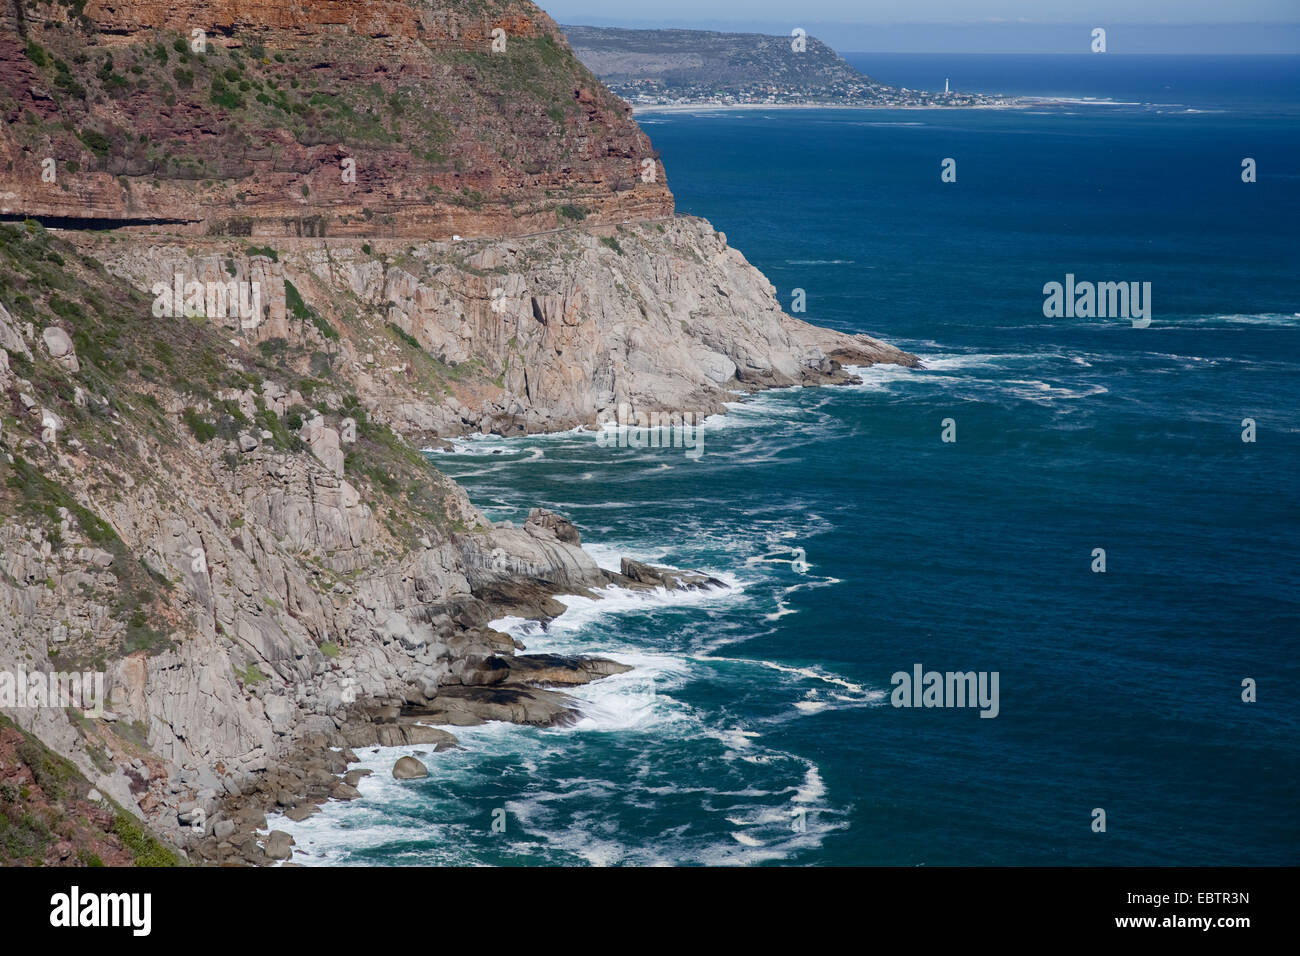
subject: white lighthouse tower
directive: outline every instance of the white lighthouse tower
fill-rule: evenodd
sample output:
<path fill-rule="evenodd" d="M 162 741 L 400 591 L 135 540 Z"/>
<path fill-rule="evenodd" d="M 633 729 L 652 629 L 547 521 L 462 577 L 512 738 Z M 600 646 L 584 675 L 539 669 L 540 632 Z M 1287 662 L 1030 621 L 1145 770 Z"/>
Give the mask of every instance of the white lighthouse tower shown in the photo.
<path fill-rule="evenodd" d="M 950 92 L 949 85 L 949 80 L 947 77 L 945 80 L 945 94 L 949 93 Z"/>

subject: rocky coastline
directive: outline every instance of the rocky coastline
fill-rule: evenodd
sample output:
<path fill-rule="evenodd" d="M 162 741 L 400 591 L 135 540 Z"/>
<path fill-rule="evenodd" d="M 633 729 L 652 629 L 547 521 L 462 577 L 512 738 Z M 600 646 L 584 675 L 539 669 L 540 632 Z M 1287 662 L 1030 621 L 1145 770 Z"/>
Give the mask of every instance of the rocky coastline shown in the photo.
<path fill-rule="evenodd" d="M 557 596 L 626 589 L 718 587 L 708 577 L 625 562 L 617 574 L 598 568 L 565 517 L 536 509 L 520 527 L 491 521 L 419 450 L 473 434 L 513 436 L 598 427 L 616 412 L 702 416 L 722 412 L 738 392 L 855 382 L 848 366 L 917 365 L 916 358 L 875 338 L 820 328 L 784 312 L 777 289 L 706 220 L 676 214 L 662 164 L 628 108 L 577 61 L 553 21 L 527 0 L 474 0 L 449 10 L 431 0 L 234 4 L 218 0 L 89 2 L 78 16 L 57 1 L 0 1 L 0 412 L 0 672 L 98 674 L 106 690 L 103 710 L 0 704 L 17 757 L 0 765 L 0 817 L 27 833 L 13 862 L 68 865 L 85 855 L 154 865 L 175 850 L 193 863 L 254 864 L 292 860 L 283 835 L 260 833 L 268 810 L 310 815 L 322 800 L 355 798 L 358 777 L 348 758 L 362 747 L 455 747 L 452 728 L 496 719 L 545 726 L 573 720 L 572 687 L 619 672 L 615 661 L 529 654 L 490 623 L 510 614 L 546 623 L 565 610 Z M 52 835 L 67 823 L 58 807 L 86 807 L 98 830 L 81 849 Z M 496 30 L 511 38 L 500 53 L 487 45 Z"/>
<path fill-rule="evenodd" d="M 392 773 L 396 779 L 410 780 L 426 778 L 440 753 L 460 746 L 449 726 L 474 726 L 493 720 L 542 727 L 563 727 L 581 719 L 578 701 L 562 690 L 630 671 L 632 667 L 603 657 L 520 653 L 527 648 L 506 634 L 461 620 L 460 640 L 470 643 L 456 683 L 441 684 L 431 699 L 411 687 L 404 699 L 364 699 L 339 710 L 328 722 L 307 720 L 291 745 L 246 789 L 201 801 L 187 801 L 178 807 L 179 821 L 191 825 L 182 842 L 190 861 L 200 865 L 293 865 L 293 836 L 268 827 L 268 814 L 279 813 L 298 823 L 318 812 L 329 801 L 360 799 L 358 784 L 371 770 L 348 768 L 359 761 L 357 750 L 385 747 L 407 748 L 409 752 L 396 760 Z M 630 590 L 693 590 L 727 587 L 724 581 L 696 572 L 681 572 L 623 558 L 620 574 L 602 570 L 605 585 Z M 563 608 L 545 586 L 515 580 L 512 601 L 489 604 L 486 613 L 496 617 L 512 614 L 548 623 Z M 574 545 L 580 544 L 577 529 L 562 516 L 544 509 L 533 509 L 526 527 L 545 527 Z M 585 597 L 601 598 L 598 588 L 586 590 Z M 416 649 L 403 641 L 408 652 Z"/>

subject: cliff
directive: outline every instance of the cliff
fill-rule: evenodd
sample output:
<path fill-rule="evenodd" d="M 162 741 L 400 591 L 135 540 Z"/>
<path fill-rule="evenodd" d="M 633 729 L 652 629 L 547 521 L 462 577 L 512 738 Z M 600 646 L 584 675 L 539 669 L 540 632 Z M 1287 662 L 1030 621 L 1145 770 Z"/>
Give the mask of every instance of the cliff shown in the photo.
<path fill-rule="evenodd" d="M 419 443 L 479 432 L 509 435 L 598 426 L 625 404 L 638 410 L 716 413 L 740 390 L 847 381 L 840 364 L 909 363 L 912 357 L 874 339 L 816 328 L 782 313 L 771 284 L 706 221 L 684 218 L 595 230 L 581 229 L 526 239 L 412 243 L 301 240 L 279 244 L 274 263 L 243 240 L 122 243 L 90 234 L 78 240 L 112 271 L 140 290 L 190 281 L 260 281 L 268 318 L 251 330 L 227 319 L 228 332 L 261 349 L 272 349 L 288 380 L 347 379 L 371 414 Z M 285 303 L 289 287 L 299 303 L 297 314 Z"/>
<path fill-rule="evenodd" d="M 356 796 L 345 747 L 456 742 L 421 719 L 454 726 L 498 719 L 546 725 L 572 719 L 573 700 L 555 687 L 602 678 L 622 667 L 610 661 L 533 656 L 487 624 L 507 613 L 546 619 L 564 610 L 552 596 L 604 587 L 706 587 L 717 582 L 630 565 L 622 575 L 600 570 L 581 548 L 579 529 L 540 509 L 521 527 L 492 524 L 417 448 L 475 431 L 517 434 L 599 424 L 623 404 L 641 410 L 716 412 L 739 390 L 849 381 L 843 365 L 916 360 L 877 340 L 819 329 L 783 314 L 766 279 L 705 221 L 675 216 L 660 165 L 625 107 L 579 65 L 542 11 L 524 2 L 41 3 L 6 0 L 0 55 L 0 205 L 15 222 L 0 227 L 0 672 L 102 672 L 106 713 L 38 706 L 0 705 L 22 731 L 63 756 L 84 780 L 68 791 L 77 802 L 97 790 L 82 850 L 124 862 L 125 844 L 99 835 L 133 813 L 195 860 L 264 863 L 291 853 L 284 841 L 255 835 L 268 805 L 307 815 L 324 799 Z M 36 846 L 30 860 L 76 862 L 81 850 Z M 24 782 L 45 759 L 13 732 L 0 742 L 30 752 Z M 339 180 L 340 158 L 357 158 L 357 184 Z M 185 52 L 192 29 L 204 30 L 207 53 Z M 495 29 L 506 30 L 506 53 L 483 49 Z M 53 181 L 42 180 L 42 156 L 55 159 Z"/>
<path fill-rule="evenodd" d="M 584 221 L 602 223 L 671 216 L 673 205 L 659 158 L 626 107 L 577 61 L 553 21 L 534 5 L 516 0 L 409 0 L 128 2 L 4 0 L 13 28 L 0 33 L 0 216 L 42 216 L 76 228 L 167 226 L 169 232 L 195 235 L 440 237 L 524 235 Z M 492 52 L 494 31 L 505 47 Z"/>
<path fill-rule="evenodd" d="M 378 740 L 365 708 L 429 703 L 444 685 L 479 686 L 507 676 L 516 647 L 484 624 L 507 608 L 522 614 L 556 613 L 547 593 L 606 585 L 613 579 L 575 546 L 563 523 L 540 512 L 525 528 L 495 527 L 389 427 L 372 419 L 344 376 L 310 384 L 277 365 L 274 351 L 250 350 L 217 324 L 193 319 L 148 322 L 151 300 L 37 225 L 0 227 L 0 299 L 15 303 L 15 313 L 0 305 L 0 389 L 8 398 L 0 426 L 0 671 L 106 672 L 107 719 L 79 719 L 76 708 L 30 707 L 8 711 L 17 723 L 66 756 L 107 796 L 147 817 L 178 843 L 193 836 L 177 816 L 180 805 L 256 790 L 273 763 L 306 734 L 337 734 L 347 718 L 355 745 Z M 544 722 L 561 718 L 568 704 L 552 696 L 525 700 L 521 716 Z M 395 725 L 383 740 L 415 740 Z M 461 702 L 472 719 L 485 701 Z"/>

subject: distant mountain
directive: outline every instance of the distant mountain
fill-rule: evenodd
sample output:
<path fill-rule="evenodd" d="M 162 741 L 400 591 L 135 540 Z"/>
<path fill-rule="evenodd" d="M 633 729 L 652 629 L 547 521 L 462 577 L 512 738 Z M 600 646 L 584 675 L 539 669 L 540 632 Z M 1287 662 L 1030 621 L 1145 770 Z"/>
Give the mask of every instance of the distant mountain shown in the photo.
<path fill-rule="evenodd" d="M 754 102 L 874 100 L 886 89 L 848 64 L 833 49 L 814 37 L 806 37 L 802 50 L 796 50 L 795 37 L 672 29 L 660 30 L 636 30 L 582 26 L 562 26 L 575 53 L 586 66 L 616 92 L 636 103 L 638 98 L 701 100 L 719 96 Z"/>

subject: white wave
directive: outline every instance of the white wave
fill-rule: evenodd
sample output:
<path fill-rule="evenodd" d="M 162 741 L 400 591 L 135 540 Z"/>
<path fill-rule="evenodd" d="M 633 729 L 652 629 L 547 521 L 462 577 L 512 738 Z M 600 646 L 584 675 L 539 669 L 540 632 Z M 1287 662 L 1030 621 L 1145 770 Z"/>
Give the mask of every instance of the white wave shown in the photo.
<path fill-rule="evenodd" d="M 738 728 L 724 729 L 701 728 L 702 735 L 719 741 L 730 751 L 750 750 L 753 746 L 753 741 L 761 737 L 759 733 Z"/>
<path fill-rule="evenodd" d="M 1181 324 L 1214 325 L 1218 324 L 1287 327 L 1293 327 L 1300 324 L 1300 312 L 1292 313 L 1215 314 L 1190 316 L 1181 319 L 1176 317 L 1169 320 L 1171 324 Z"/>
<path fill-rule="evenodd" d="M 802 698 L 792 702 L 793 710 L 800 715 L 811 715 L 830 710 L 852 709 L 882 706 L 888 698 L 887 691 L 864 686 L 814 666 L 802 667 L 761 659 L 697 655 L 694 659 L 704 662 L 719 662 L 749 664 L 776 671 L 798 683 L 805 684 L 812 682 L 813 686 L 805 687 Z M 787 713 L 770 718 L 766 722 L 781 723 L 791 715 Z"/>
<path fill-rule="evenodd" d="M 905 368 L 901 366 L 882 363 L 867 367 L 857 366 L 845 366 L 845 370 L 861 378 L 861 383 L 845 387 L 850 389 L 868 391 L 888 391 L 888 386 L 896 382 L 905 381 L 911 376 L 917 374 L 918 370 Z"/>
<path fill-rule="evenodd" d="M 826 788 L 817 767 L 810 764 L 806 772 L 803 786 L 799 788 L 793 799 L 796 803 L 814 803 L 819 801 L 825 796 Z"/>
<path fill-rule="evenodd" d="M 660 587 L 650 590 L 632 590 L 613 585 L 593 590 L 599 597 L 595 598 L 584 595 L 564 594 L 556 595 L 556 600 L 565 605 L 566 610 L 549 623 L 545 632 L 552 641 L 581 630 L 600 617 L 631 612 L 640 613 L 668 607 L 705 606 L 716 603 L 733 601 L 745 592 L 746 586 L 737 576 L 729 572 L 707 572 L 723 582 L 725 586 L 690 590 L 670 590 Z M 518 619 L 504 618 L 493 622 L 489 626 L 508 631 L 508 623 Z"/>
<path fill-rule="evenodd" d="M 1108 393 L 1109 389 L 1104 386 L 1096 384 L 1074 389 L 1061 386 L 1056 386 L 1037 380 L 1008 380 L 1007 384 L 1021 387 L 1009 389 L 1012 395 L 1038 403 L 1050 402 L 1059 399 L 1072 399 L 1085 398 Z"/>
<path fill-rule="evenodd" d="M 1016 353 L 990 353 L 962 354 L 947 353 L 934 355 L 919 356 L 926 371 L 941 371 L 962 370 L 976 368 L 994 368 L 1009 362 L 1040 361 L 1044 356 L 1034 354 Z"/>
<path fill-rule="evenodd" d="M 827 674 L 814 667 L 799 667 L 766 660 L 759 660 L 762 666 L 784 673 L 841 687 L 855 694 L 866 696 L 872 693 L 867 688 L 832 674 Z"/>
<path fill-rule="evenodd" d="M 685 706 L 664 691 L 674 684 L 684 683 L 689 667 L 688 661 L 667 655 L 605 654 L 605 656 L 631 666 L 634 670 L 568 690 L 580 701 L 581 719 L 568 729 L 574 732 L 605 732 L 693 725 L 697 722 Z"/>
<path fill-rule="evenodd" d="M 794 706 L 802 712 L 810 714 L 818 713 L 829 708 L 831 705 L 829 701 L 813 700 L 802 700 L 795 702 Z"/>
<path fill-rule="evenodd" d="M 668 552 L 666 548 L 650 549 L 627 545 L 604 542 L 584 542 L 581 547 L 602 569 L 619 573 L 621 566 L 621 558 L 626 557 L 645 563 L 659 564 Z"/>
<path fill-rule="evenodd" d="M 779 599 L 775 610 L 764 615 L 765 622 L 774 622 L 781 618 L 798 612 L 791 608 L 784 599 Z"/>

